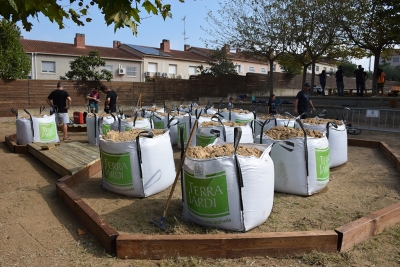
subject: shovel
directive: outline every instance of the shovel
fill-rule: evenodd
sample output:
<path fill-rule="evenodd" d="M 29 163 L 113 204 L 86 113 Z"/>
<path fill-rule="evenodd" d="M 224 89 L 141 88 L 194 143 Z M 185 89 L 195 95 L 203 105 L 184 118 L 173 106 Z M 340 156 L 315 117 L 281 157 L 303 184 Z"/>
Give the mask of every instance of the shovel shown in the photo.
<path fill-rule="evenodd" d="M 185 157 L 197 127 L 199 117 L 196 117 L 188 142 L 183 154 L 182 157 L 180 165 L 176 173 L 176 176 L 173 184 L 168 198 L 165 206 L 163 214 L 160 221 L 154 220 L 150 221 L 153 223 L 161 229 L 165 231 L 164 223 L 167 211 L 177 182 L 181 172 L 185 159 Z"/>

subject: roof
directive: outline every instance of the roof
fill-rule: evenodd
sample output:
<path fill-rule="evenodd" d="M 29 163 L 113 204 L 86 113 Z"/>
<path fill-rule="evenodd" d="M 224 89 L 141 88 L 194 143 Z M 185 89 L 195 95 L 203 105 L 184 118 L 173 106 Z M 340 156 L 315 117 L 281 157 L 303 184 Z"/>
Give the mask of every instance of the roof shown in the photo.
<path fill-rule="evenodd" d="M 136 45 L 130 44 L 121 44 L 121 48 L 122 47 L 128 51 L 145 56 L 151 56 L 169 58 L 174 59 L 178 59 L 196 61 L 200 61 L 204 62 L 210 59 L 209 58 L 209 57 L 205 55 L 198 54 L 191 51 L 170 50 L 169 52 L 165 52 L 159 48 L 143 46 Z"/>
<path fill-rule="evenodd" d="M 242 52 L 238 52 L 234 53 L 230 52 L 228 53 L 227 54 L 227 58 L 233 61 L 233 60 L 245 62 L 262 63 L 268 64 L 265 61 L 264 62 L 259 60 L 255 57 L 246 58 L 246 57 Z M 203 48 L 197 47 L 191 47 L 190 49 L 192 52 L 201 54 L 206 56 L 212 54 L 212 49 Z"/>
<path fill-rule="evenodd" d="M 141 61 L 143 59 L 141 57 L 131 53 L 119 48 L 113 48 L 87 45 L 83 48 L 79 48 L 72 44 L 55 42 L 35 40 L 24 39 L 20 39 L 20 43 L 21 43 L 26 53 L 38 53 L 60 55 L 64 55 L 79 56 L 88 55 L 90 51 L 94 50 L 98 51 L 101 58 L 129 59 Z"/>

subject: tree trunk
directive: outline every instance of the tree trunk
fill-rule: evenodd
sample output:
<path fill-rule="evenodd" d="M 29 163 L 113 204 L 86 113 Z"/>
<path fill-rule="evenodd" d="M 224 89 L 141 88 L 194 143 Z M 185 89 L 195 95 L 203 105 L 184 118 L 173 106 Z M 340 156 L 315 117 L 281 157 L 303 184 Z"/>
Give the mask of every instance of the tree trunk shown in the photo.
<path fill-rule="evenodd" d="M 377 75 L 379 66 L 379 62 L 380 54 L 381 49 L 377 49 L 379 50 L 374 53 L 374 68 L 373 73 L 372 90 L 372 96 L 376 96 L 377 94 L 377 79 L 378 79 Z"/>
<path fill-rule="evenodd" d="M 269 92 L 271 96 L 273 93 L 273 66 L 274 60 L 271 60 L 270 58 L 269 63 L 269 70 L 270 68 L 269 73 Z"/>

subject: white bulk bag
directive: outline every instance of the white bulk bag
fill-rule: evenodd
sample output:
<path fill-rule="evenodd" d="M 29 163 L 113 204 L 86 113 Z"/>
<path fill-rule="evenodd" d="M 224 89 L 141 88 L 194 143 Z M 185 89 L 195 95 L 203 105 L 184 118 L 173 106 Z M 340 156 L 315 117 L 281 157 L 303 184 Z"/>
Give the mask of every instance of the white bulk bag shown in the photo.
<path fill-rule="evenodd" d="M 303 123 L 304 127 L 312 130 L 316 130 L 326 134 L 329 142 L 330 152 L 330 166 L 331 168 L 339 166 L 347 162 L 348 158 L 347 132 L 344 123 L 341 125 L 335 125 L 337 123 L 329 122 L 326 124 L 311 124 Z"/>
<path fill-rule="evenodd" d="M 169 129 L 170 131 L 170 140 L 172 145 L 177 145 L 178 135 L 177 125 L 179 121 L 169 114 L 166 116 L 159 113 L 155 113 L 150 118 L 152 121 L 154 129 Z"/>
<path fill-rule="evenodd" d="M 267 130 L 272 129 L 274 126 L 275 128 L 275 119 L 256 119 L 254 122 L 254 133 L 255 137 L 259 136 L 260 135 Z M 255 142 L 257 143 L 256 140 Z"/>
<path fill-rule="evenodd" d="M 142 137 L 138 138 L 139 142 L 139 147 L 136 140 L 124 142 L 117 142 L 110 140 L 104 140 L 101 136 L 100 143 L 100 151 L 102 170 L 103 188 L 109 191 L 131 197 L 147 197 L 160 192 L 169 187 L 174 182 L 175 174 L 175 168 L 172 148 L 169 139 L 169 133 L 167 130 L 164 134 L 150 138 Z M 138 154 L 138 146 L 140 150 Z"/>
<path fill-rule="evenodd" d="M 111 130 L 111 125 L 115 120 L 116 122 L 116 118 L 111 115 L 106 115 L 108 116 L 103 116 L 101 120 L 101 130 L 102 134 L 106 134 L 107 132 Z"/>
<path fill-rule="evenodd" d="M 16 120 L 16 130 L 17 144 L 20 145 L 25 145 L 33 142 L 33 136 L 31 120 L 27 118 L 18 117 Z"/>
<path fill-rule="evenodd" d="M 255 114 L 251 112 L 247 112 L 240 110 L 242 111 L 234 112 L 233 111 L 234 116 L 235 117 L 231 120 L 237 123 L 247 123 L 252 122 L 255 118 Z"/>
<path fill-rule="evenodd" d="M 241 138 L 240 143 L 254 143 L 252 127 L 251 128 L 251 123 L 249 123 L 244 126 L 237 126 L 240 127 L 242 130 L 242 136 Z M 226 142 L 231 143 L 233 143 L 234 139 L 234 128 L 236 127 L 225 126 L 226 138 Z M 222 137 L 223 136 L 219 137 L 222 138 Z"/>
<path fill-rule="evenodd" d="M 184 147 L 186 147 L 188 141 L 190 136 L 191 131 L 195 121 L 195 117 L 188 114 L 186 114 L 182 116 L 180 115 L 176 118 L 180 121 L 177 125 L 177 146 L 182 149 L 181 145 L 181 141 L 180 130 L 183 126 L 183 137 Z M 195 138 L 192 138 L 191 146 L 194 146 L 196 141 Z"/>
<path fill-rule="evenodd" d="M 118 120 L 114 121 L 111 125 L 111 130 L 116 131 L 121 131 L 119 132 L 125 131 L 129 131 L 134 128 L 133 123 L 133 118 L 124 119 L 118 118 Z"/>
<path fill-rule="evenodd" d="M 293 119 L 289 119 L 275 118 L 275 125 L 278 126 L 283 126 L 291 128 L 297 128 L 295 127 L 296 123 L 294 117 Z"/>
<path fill-rule="evenodd" d="M 221 138 L 224 140 L 226 139 L 226 135 L 225 128 L 221 119 L 216 115 L 211 118 L 212 122 L 213 121 L 217 120 L 218 121 L 220 125 L 216 126 L 203 126 L 200 122 L 196 130 L 196 145 L 204 147 L 208 145 L 213 143 L 217 137 L 217 132 Z"/>
<path fill-rule="evenodd" d="M 328 122 L 327 127 L 326 135 L 328 139 L 330 148 L 330 166 L 331 168 L 339 166 L 347 162 L 348 158 L 348 151 L 347 132 L 345 124 L 339 125 L 334 125 Z"/>
<path fill-rule="evenodd" d="M 321 138 L 303 137 L 299 137 L 281 141 L 275 141 L 271 151 L 271 157 L 274 163 L 275 169 L 275 191 L 292 194 L 307 196 L 317 193 L 323 189 L 327 184 L 329 180 L 329 143 L 325 136 Z"/>
<path fill-rule="evenodd" d="M 99 146 L 99 137 L 102 133 L 102 129 L 100 124 L 101 118 L 101 117 L 94 114 L 93 116 L 87 116 L 86 118 L 86 122 L 87 134 L 88 142 L 92 145 Z"/>
<path fill-rule="evenodd" d="M 45 115 L 42 117 L 32 117 L 33 129 L 34 129 L 33 136 L 33 141 L 36 142 L 46 143 L 53 142 L 59 142 L 59 139 L 57 131 L 57 125 L 55 120 L 55 116 L 54 114 L 49 116 Z"/>
<path fill-rule="evenodd" d="M 273 163 L 269 155 L 270 146 L 249 144 L 245 146 L 251 146 L 259 149 L 264 152 L 259 159 L 253 156 L 245 157 L 237 155 L 242 177 L 243 187 L 242 186 L 236 170 L 235 155 L 231 156 L 207 159 L 194 159 L 186 157 L 183 169 L 183 179 L 182 183 L 183 189 L 183 219 L 200 225 L 235 231 L 247 231 L 262 224 L 269 216 L 273 205 L 274 189 L 274 170 Z"/>

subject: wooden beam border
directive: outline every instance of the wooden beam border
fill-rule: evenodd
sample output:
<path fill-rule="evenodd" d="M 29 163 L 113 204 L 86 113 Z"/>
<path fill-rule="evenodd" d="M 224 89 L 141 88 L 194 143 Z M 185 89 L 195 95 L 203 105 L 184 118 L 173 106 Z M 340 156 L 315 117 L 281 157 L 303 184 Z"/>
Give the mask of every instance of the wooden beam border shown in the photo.
<path fill-rule="evenodd" d="M 149 259 L 154 260 L 178 256 L 196 256 L 206 258 L 233 258 L 259 256 L 274 256 L 291 255 L 310 252 L 316 250 L 323 252 L 329 252 L 344 251 L 365 240 L 400 222 L 400 202 L 368 215 L 334 230 L 320 231 L 260 233 L 254 234 L 249 233 L 243 234 L 211 235 L 121 235 L 115 230 L 84 202 L 71 188 L 84 181 L 102 169 L 99 161 L 73 175 L 67 175 L 57 181 L 56 186 L 57 193 L 68 207 L 98 239 L 108 253 L 113 254 L 122 259 Z M 348 144 L 352 146 L 358 146 L 374 148 L 378 148 L 385 156 L 400 172 L 400 158 L 385 142 L 352 139 L 348 139 Z"/>
<path fill-rule="evenodd" d="M 13 135 L 6 135 L 5 138 L 5 142 L 12 152 L 18 154 L 27 154 L 29 153 L 27 145 L 19 145 L 16 143 L 17 137 L 16 139 L 16 134 L 11 134 Z"/>

